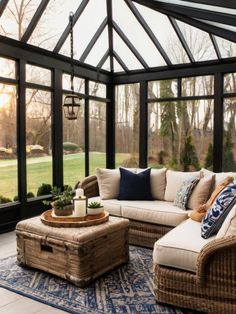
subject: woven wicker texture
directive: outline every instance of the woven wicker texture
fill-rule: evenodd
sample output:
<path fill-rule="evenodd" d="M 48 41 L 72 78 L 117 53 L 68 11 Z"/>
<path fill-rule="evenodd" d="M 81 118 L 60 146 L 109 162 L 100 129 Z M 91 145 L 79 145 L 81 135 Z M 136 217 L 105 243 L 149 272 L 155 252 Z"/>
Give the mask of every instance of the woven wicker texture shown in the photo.
<path fill-rule="evenodd" d="M 158 265 L 154 265 L 154 289 L 157 301 L 170 304 L 177 306 L 195 309 L 209 313 L 219 313 L 230 314 L 236 313 L 236 237 L 230 237 L 215 240 L 205 246 L 199 255 L 197 269 L 197 274 Z"/>
<path fill-rule="evenodd" d="M 78 228 L 59 228 L 47 226 L 41 222 L 39 217 L 35 217 L 18 223 L 16 228 L 17 240 L 17 259 L 20 265 L 25 265 L 51 273 L 68 280 L 81 287 L 87 285 L 94 279 L 117 266 L 127 262 L 129 258 L 128 243 L 128 233 L 129 221 L 126 219 L 110 217 L 109 221 L 103 224 L 95 226 Z"/>

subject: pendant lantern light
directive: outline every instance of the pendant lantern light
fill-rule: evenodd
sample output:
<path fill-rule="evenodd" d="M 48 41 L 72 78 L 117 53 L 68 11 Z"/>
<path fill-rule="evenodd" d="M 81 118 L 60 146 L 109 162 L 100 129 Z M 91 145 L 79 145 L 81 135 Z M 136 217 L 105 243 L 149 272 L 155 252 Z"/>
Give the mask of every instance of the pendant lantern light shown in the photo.
<path fill-rule="evenodd" d="M 73 22 L 74 16 L 73 12 L 70 12 L 69 17 L 70 29 L 70 33 L 71 53 L 71 78 L 70 76 L 71 84 L 71 94 L 67 94 L 64 99 L 63 107 L 64 111 L 65 118 L 69 120 L 73 120 L 77 119 L 79 111 L 81 104 L 81 98 L 74 93 L 74 67 L 73 48 Z"/>

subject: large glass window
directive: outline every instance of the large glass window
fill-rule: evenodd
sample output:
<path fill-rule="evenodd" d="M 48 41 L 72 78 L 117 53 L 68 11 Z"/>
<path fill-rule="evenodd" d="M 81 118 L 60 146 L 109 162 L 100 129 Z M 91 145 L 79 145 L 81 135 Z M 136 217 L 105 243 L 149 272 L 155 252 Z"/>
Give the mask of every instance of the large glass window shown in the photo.
<path fill-rule="evenodd" d="M 134 167 L 138 167 L 139 163 L 139 101 L 140 103 L 139 94 L 139 84 L 128 84 L 124 85 L 120 85 L 116 86 L 116 98 L 115 121 L 116 125 L 115 130 L 115 142 L 116 154 L 115 158 L 116 166 Z"/>
<path fill-rule="evenodd" d="M 223 171 L 236 171 L 236 99 L 235 97 L 233 98 L 226 98 L 224 101 L 224 129 L 223 150 Z"/>
<path fill-rule="evenodd" d="M 33 83 L 47 86 L 51 86 L 51 71 L 48 69 L 28 64 L 26 66 L 26 81 L 30 83 Z"/>
<path fill-rule="evenodd" d="M 196 170 L 202 167 L 212 169 L 213 152 L 212 148 L 213 138 L 213 100 L 208 100 L 181 101 L 171 102 L 148 103 L 148 110 L 148 165 L 156 168 L 166 166 L 170 168 L 187 171 L 192 170 Z"/>
<path fill-rule="evenodd" d="M 0 83 L 0 204 L 7 203 L 18 199 L 17 167 L 17 148 L 16 125 L 16 87 L 12 85 L 8 85 Z"/>
<path fill-rule="evenodd" d="M 3 58 L 0 57 L 0 76 L 3 77 L 14 79 L 16 78 L 16 66 L 15 61 L 9 59 Z"/>
<path fill-rule="evenodd" d="M 105 84 L 97 83 L 99 82 L 89 81 L 89 93 L 91 96 L 95 96 L 99 97 L 106 98 L 106 86 Z"/>
<path fill-rule="evenodd" d="M 95 101 L 90 101 L 89 106 L 89 150 L 90 174 L 95 174 L 95 169 L 98 167 L 106 168 L 106 103 Z"/>
<path fill-rule="evenodd" d="M 74 187 L 77 182 L 82 179 L 85 175 L 85 163 L 84 140 L 85 136 L 84 123 L 84 102 L 80 108 L 77 120 L 69 120 L 63 117 L 63 155 L 64 177 L 64 184 Z"/>
<path fill-rule="evenodd" d="M 177 97 L 177 80 L 161 80 L 159 81 L 152 81 L 148 82 L 148 98 L 170 98 Z"/>
<path fill-rule="evenodd" d="M 236 73 L 229 73 L 224 75 L 224 93 L 235 93 L 236 91 Z"/>
<path fill-rule="evenodd" d="M 210 76 L 203 76 L 191 77 L 183 78 L 182 81 L 182 96 L 200 96 L 213 95 L 214 93 L 214 76 L 208 75 Z"/>
<path fill-rule="evenodd" d="M 85 91 L 85 80 L 81 78 L 75 76 L 73 81 L 74 87 L 74 91 L 78 93 L 84 93 Z M 71 89 L 71 76 L 68 74 L 63 74 L 63 90 L 67 90 L 70 91 Z"/>
<path fill-rule="evenodd" d="M 50 190 L 50 186 L 52 183 L 52 160 L 51 127 L 51 93 L 47 91 L 43 91 L 38 89 L 26 89 L 26 137 L 27 169 L 27 198 L 49 194 Z"/>

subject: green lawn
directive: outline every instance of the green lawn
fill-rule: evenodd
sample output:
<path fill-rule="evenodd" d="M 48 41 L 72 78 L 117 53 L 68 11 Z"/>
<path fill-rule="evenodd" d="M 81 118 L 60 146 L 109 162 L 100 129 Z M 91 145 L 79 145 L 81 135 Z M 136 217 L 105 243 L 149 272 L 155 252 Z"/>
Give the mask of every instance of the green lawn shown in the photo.
<path fill-rule="evenodd" d="M 30 191 L 36 194 L 38 187 L 43 183 L 52 183 L 52 159 L 49 155 L 44 157 L 33 157 L 27 159 L 27 191 Z M 17 185 L 16 160 L 0 160 L 0 194 L 6 197 L 13 199 L 14 196 L 17 195 Z M 85 176 L 84 171 L 84 161 L 85 157 L 83 153 L 64 155 L 64 183 L 70 185 L 74 187 L 75 183 L 80 180 Z M 105 154 L 101 153 L 97 153 L 93 152 L 95 153 L 90 153 L 90 174 L 94 174 L 97 167 L 105 167 Z M 121 164 L 123 160 L 127 158 L 127 154 L 116 154 L 116 164 Z"/>

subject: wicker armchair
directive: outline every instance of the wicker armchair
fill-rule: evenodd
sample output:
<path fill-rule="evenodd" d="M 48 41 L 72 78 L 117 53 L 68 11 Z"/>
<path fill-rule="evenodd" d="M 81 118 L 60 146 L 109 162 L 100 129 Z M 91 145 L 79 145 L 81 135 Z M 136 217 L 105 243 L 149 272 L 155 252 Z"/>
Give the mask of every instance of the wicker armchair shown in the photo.
<path fill-rule="evenodd" d="M 204 246 L 198 257 L 197 272 L 193 273 L 160 265 L 154 265 L 154 290 L 156 298 L 160 302 L 171 304 L 176 306 L 189 308 L 208 313 L 227 314 L 231 314 L 236 313 L 236 236 L 231 236 L 219 239 L 211 242 Z"/>
<path fill-rule="evenodd" d="M 129 243 L 135 245 L 151 248 L 153 248 L 154 243 L 161 237 L 174 227 L 160 225 L 137 221 L 129 219 L 130 220 L 129 239 Z M 99 196 L 99 191 L 98 184 L 96 176 L 88 176 L 81 181 L 76 184 L 75 188 L 80 187 L 84 189 L 84 193 L 88 198 L 92 197 Z"/>

